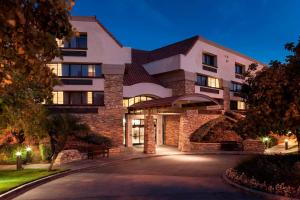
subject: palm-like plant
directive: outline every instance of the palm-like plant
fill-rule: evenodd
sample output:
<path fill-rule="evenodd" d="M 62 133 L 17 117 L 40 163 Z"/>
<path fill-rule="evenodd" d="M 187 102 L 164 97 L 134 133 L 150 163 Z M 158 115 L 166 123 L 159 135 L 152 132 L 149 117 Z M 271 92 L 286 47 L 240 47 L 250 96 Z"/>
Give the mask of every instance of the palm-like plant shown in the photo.
<path fill-rule="evenodd" d="M 50 139 L 52 153 L 50 157 L 51 161 L 50 165 L 48 169 L 50 171 L 51 171 L 54 163 L 58 155 L 64 148 L 66 144 L 69 135 L 75 135 L 79 133 L 89 133 L 90 131 L 89 127 L 85 124 L 80 122 L 78 118 L 72 115 L 68 114 L 56 114 L 54 115 L 50 115 L 48 119 L 48 132 Z"/>

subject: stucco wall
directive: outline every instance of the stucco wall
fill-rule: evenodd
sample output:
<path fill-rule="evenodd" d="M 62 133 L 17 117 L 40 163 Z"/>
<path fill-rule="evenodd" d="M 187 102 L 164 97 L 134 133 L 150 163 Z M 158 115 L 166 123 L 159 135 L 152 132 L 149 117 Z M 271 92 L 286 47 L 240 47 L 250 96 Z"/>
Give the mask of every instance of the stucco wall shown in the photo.
<path fill-rule="evenodd" d="M 140 95 L 153 95 L 162 98 L 172 96 L 172 90 L 156 84 L 150 83 L 140 83 L 129 86 L 123 86 L 123 96 L 126 97 L 132 97 Z"/>
<path fill-rule="evenodd" d="M 65 56 L 63 62 L 86 62 L 93 63 L 93 62 L 97 63 L 118 64 L 131 63 L 131 48 L 120 47 L 102 27 L 95 21 L 70 21 L 74 28 L 75 27 L 78 32 L 87 32 L 87 38 L 88 42 L 87 47 L 88 48 L 86 57 L 79 57 Z M 54 60 L 59 62 L 59 59 Z"/>
<path fill-rule="evenodd" d="M 92 79 L 88 79 L 93 81 L 93 84 L 91 85 L 59 85 L 54 87 L 54 91 L 104 91 L 104 78 L 90 78 Z M 73 79 L 77 79 L 82 80 L 81 78 L 71 78 Z"/>

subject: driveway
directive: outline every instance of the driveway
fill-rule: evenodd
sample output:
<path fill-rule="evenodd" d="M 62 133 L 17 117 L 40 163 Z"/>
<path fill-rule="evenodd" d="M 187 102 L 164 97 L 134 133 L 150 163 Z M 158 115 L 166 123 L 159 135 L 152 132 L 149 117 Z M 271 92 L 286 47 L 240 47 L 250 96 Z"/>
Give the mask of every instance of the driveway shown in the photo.
<path fill-rule="evenodd" d="M 139 199 L 146 200 L 154 199 L 157 200 L 174 199 L 191 200 L 195 199 L 212 200 L 262 200 L 263 198 L 250 193 L 246 193 L 224 183 L 221 177 L 224 170 L 235 165 L 243 159 L 247 159 L 247 156 L 229 155 L 174 155 L 167 156 L 132 160 L 109 166 L 102 167 L 82 173 L 75 174 L 52 181 L 27 192 L 17 198 L 19 200 L 80 200 L 94 200 L 98 199 L 129 200 Z"/>

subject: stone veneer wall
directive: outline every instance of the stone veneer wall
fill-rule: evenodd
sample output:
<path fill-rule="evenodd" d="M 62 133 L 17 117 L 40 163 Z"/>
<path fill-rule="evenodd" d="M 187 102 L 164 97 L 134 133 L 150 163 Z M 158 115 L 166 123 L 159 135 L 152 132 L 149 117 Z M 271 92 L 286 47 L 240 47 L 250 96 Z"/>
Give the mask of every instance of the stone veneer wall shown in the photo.
<path fill-rule="evenodd" d="M 104 99 L 105 107 L 99 107 L 98 114 L 90 114 L 92 113 L 84 114 L 74 114 L 77 116 L 84 122 L 90 126 L 91 130 L 95 132 L 106 136 L 112 138 L 114 147 L 118 147 L 122 146 L 123 142 L 123 127 L 122 123 L 123 117 L 123 106 L 122 102 L 123 96 L 123 74 L 105 74 L 104 91 Z"/>
<path fill-rule="evenodd" d="M 181 114 L 180 119 L 179 132 L 179 136 L 178 149 L 181 151 L 191 151 L 191 148 L 190 135 L 197 129 L 202 125 L 210 120 L 211 120 L 216 118 L 220 116 L 217 114 L 200 114 L 199 115 L 198 110 L 187 110 L 185 113 Z"/>
<path fill-rule="evenodd" d="M 190 80 L 177 80 L 179 81 L 169 82 L 166 85 L 167 87 L 172 89 L 172 94 L 173 96 L 189 94 L 194 94 L 195 92 L 195 82 Z"/>
<path fill-rule="evenodd" d="M 154 120 L 153 115 L 146 115 L 144 121 L 144 153 L 149 154 L 155 154 L 156 152 L 155 134 L 154 127 Z"/>
<path fill-rule="evenodd" d="M 164 120 L 165 126 L 165 136 L 164 140 L 166 145 L 172 146 L 176 146 L 177 148 L 178 144 L 179 130 L 180 116 L 178 115 L 167 115 L 169 116 L 165 116 L 165 122 Z"/>
<path fill-rule="evenodd" d="M 198 152 L 203 152 L 216 151 L 220 151 L 221 149 L 221 143 L 197 143 L 191 142 L 191 151 Z"/>

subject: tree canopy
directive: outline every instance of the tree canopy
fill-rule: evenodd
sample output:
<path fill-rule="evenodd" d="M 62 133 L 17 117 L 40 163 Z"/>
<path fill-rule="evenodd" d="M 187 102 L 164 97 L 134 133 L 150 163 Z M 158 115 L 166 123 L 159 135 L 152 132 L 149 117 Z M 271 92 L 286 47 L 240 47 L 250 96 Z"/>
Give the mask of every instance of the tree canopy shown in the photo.
<path fill-rule="evenodd" d="M 26 135 L 29 131 L 34 132 L 33 126 L 37 131 L 43 124 L 40 120 L 44 112 L 41 103 L 44 101 L 49 101 L 52 97 L 53 86 L 58 82 L 54 74 L 46 65 L 48 63 L 56 57 L 60 57 L 60 49 L 57 43 L 57 39 L 69 39 L 73 34 L 72 26 L 69 21 L 70 11 L 74 4 L 74 0 L 0 0 L 0 96 L 0 129 L 13 129 L 24 130 Z"/>
<path fill-rule="evenodd" d="M 245 74 L 247 78 L 245 83 L 242 88 L 242 96 L 245 100 L 248 106 L 248 108 L 245 119 L 240 121 L 238 127 L 238 131 L 245 137 L 255 137 L 268 134 L 271 131 L 278 134 L 286 134 L 290 132 L 296 136 L 299 142 L 300 138 L 300 38 L 298 43 L 289 43 L 285 45 L 285 48 L 292 54 L 286 57 L 286 62 L 272 61 L 268 67 L 264 67 L 263 69 L 255 71 L 257 66 L 253 63 Z"/>

